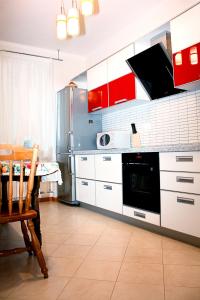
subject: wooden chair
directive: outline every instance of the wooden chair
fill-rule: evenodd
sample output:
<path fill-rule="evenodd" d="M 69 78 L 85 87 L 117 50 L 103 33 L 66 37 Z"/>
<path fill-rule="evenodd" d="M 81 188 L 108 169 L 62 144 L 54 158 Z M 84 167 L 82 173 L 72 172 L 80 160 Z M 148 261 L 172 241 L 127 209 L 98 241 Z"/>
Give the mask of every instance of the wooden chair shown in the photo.
<path fill-rule="evenodd" d="M 2 170 L 3 166 L 2 161 L 7 161 L 9 164 L 9 177 L 7 186 L 8 194 L 8 199 L 4 199 L 0 198 L 0 224 L 6 224 L 12 222 L 21 222 L 21 228 L 25 244 L 25 248 L 18 248 L 6 250 L 0 250 L 0 257 L 9 255 L 13 254 L 17 254 L 26 251 L 30 254 L 34 253 L 36 255 L 39 265 L 44 276 L 44 278 L 48 278 L 48 271 L 38 238 L 35 232 L 34 225 L 32 219 L 37 216 L 37 212 L 31 208 L 31 194 L 33 187 L 34 180 L 34 176 L 36 171 L 36 164 L 38 152 L 38 148 L 39 147 L 35 146 L 31 149 L 26 149 L 22 147 L 18 146 L 6 145 L 0 145 L 0 178 L 2 178 Z M 19 188 L 19 201 L 13 201 L 13 177 L 14 173 L 13 168 L 13 163 L 17 161 L 20 165 Z M 27 183 L 27 187 L 25 200 L 23 196 L 24 190 L 24 164 L 26 160 L 31 161 L 30 174 Z M 31 241 L 29 237 L 28 230 L 29 230 L 31 237 Z M 25 220 L 27 223 L 26 225 Z"/>

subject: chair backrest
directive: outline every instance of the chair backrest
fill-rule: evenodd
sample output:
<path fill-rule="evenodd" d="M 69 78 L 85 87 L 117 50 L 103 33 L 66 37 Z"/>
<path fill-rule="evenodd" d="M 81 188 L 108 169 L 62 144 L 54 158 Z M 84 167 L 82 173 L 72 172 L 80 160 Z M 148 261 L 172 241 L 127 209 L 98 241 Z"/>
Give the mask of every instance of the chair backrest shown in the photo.
<path fill-rule="evenodd" d="M 36 170 L 36 165 L 38 153 L 38 146 L 36 145 L 30 149 L 25 148 L 21 146 L 15 146 L 7 144 L 0 144 L 0 173 L 1 181 L 3 181 L 3 176 L 7 176 L 8 185 L 7 189 L 8 193 L 7 199 L 2 199 L 3 195 L 3 191 L 0 200 L 0 213 L 1 213 L 3 201 L 8 203 L 4 207 L 8 212 L 9 215 L 12 215 L 13 211 L 13 178 L 16 174 L 15 173 L 14 166 L 18 166 L 18 170 L 19 174 L 18 173 L 17 181 L 19 181 L 19 189 L 18 194 L 19 198 L 18 205 L 18 212 L 20 215 L 23 211 L 27 211 L 30 209 L 31 201 L 31 194 L 33 187 L 34 181 L 34 177 Z M 30 170 L 30 174 L 27 181 L 25 179 L 25 174 L 24 172 L 26 163 L 28 163 Z M 25 180 L 27 183 L 27 188 L 25 202 L 23 198 L 24 190 L 24 184 Z"/>

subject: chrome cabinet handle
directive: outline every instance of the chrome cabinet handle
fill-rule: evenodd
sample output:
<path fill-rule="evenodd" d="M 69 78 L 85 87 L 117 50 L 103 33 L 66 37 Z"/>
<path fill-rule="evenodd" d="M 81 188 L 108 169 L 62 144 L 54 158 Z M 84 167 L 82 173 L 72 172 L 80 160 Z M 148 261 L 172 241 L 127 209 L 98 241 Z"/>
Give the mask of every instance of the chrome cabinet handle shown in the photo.
<path fill-rule="evenodd" d="M 194 178 L 192 177 L 186 177 L 176 176 L 176 180 L 177 182 L 190 183 L 194 183 Z"/>
<path fill-rule="evenodd" d="M 127 101 L 127 99 L 120 99 L 122 100 L 118 100 L 113 103 L 117 104 L 122 103 Z"/>
<path fill-rule="evenodd" d="M 102 106 L 100 106 L 98 107 L 92 108 L 92 111 L 96 111 L 97 110 L 102 109 Z"/>
<path fill-rule="evenodd" d="M 188 204 L 192 205 L 196 204 L 194 202 L 194 199 L 187 198 L 181 197 L 177 197 L 177 202 L 180 203 Z"/>
<path fill-rule="evenodd" d="M 87 161 L 87 157 L 81 157 L 81 161 Z"/>
<path fill-rule="evenodd" d="M 103 161 L 111 161 L 112 160 L 111 157 L 105 156 L 103 157 Z"/>
<path fill-rule="evenodd" d="M 112 190 L 112 186 L 108 185 L 104 185 L 104 189 L 108 190 Z"/>
<path fill-rule="evenodd" d="M 146 216 L 144 213 L 139 213 L 141 212 L 134 211 L 134 216 L 141 217 L 139 218 L 144 218 L 145 220 Z"/>
<path fill-rule="evenodd" d="M 81 185 L 88 186 L 88 182 L 84 181 L 81 181 Z"/>
<path fill-rule="evenodd" d="M 193 162 L 193 156 L 176 156 L 176 162 Z"/>

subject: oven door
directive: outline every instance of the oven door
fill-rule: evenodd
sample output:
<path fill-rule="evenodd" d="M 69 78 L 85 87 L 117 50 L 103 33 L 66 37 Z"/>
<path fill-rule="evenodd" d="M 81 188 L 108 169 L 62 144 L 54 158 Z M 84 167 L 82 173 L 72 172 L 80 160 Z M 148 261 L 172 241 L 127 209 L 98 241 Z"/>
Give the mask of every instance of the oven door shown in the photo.
<path fill-rule="evenodd" d="M 131 163 L 123 163 L 123 204 L 140 209 L 143 209 L 151 212 L 160 213 L 160 185 L 159 170 L 150 163 L 129 162 Z"/>

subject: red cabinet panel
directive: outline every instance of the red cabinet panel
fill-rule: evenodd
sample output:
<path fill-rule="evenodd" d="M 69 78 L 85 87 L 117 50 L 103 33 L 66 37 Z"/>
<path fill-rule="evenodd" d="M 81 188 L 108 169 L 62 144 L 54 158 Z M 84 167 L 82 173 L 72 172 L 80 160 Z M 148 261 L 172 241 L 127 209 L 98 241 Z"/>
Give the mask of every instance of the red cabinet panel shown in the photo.
<path fill-rule="evenodd" d="M 88 94 L 88 112 L 92 112 L 97 110 L 99 109 L 106 108 L 108 105 L 108 85 L 106 84 L 89 91 Z"/>
<path fill-rule="evenodd" d="M 174 76 L 174 82 L 175 86 L 180 86 L 195 81 L 200 80 L 200 43 L 198 43 L 181 51 L 177 53 L 173 54 L 173 58 Z"/>
<path fill-rule="evenodd" d="M 129 74 L 123 76 L 112 81 L 108 83 L 109 93 L 109 106 L 124 102 L 130 100 L 135 99 L 135 77 L 133 73 L 129 73 Z"/>

